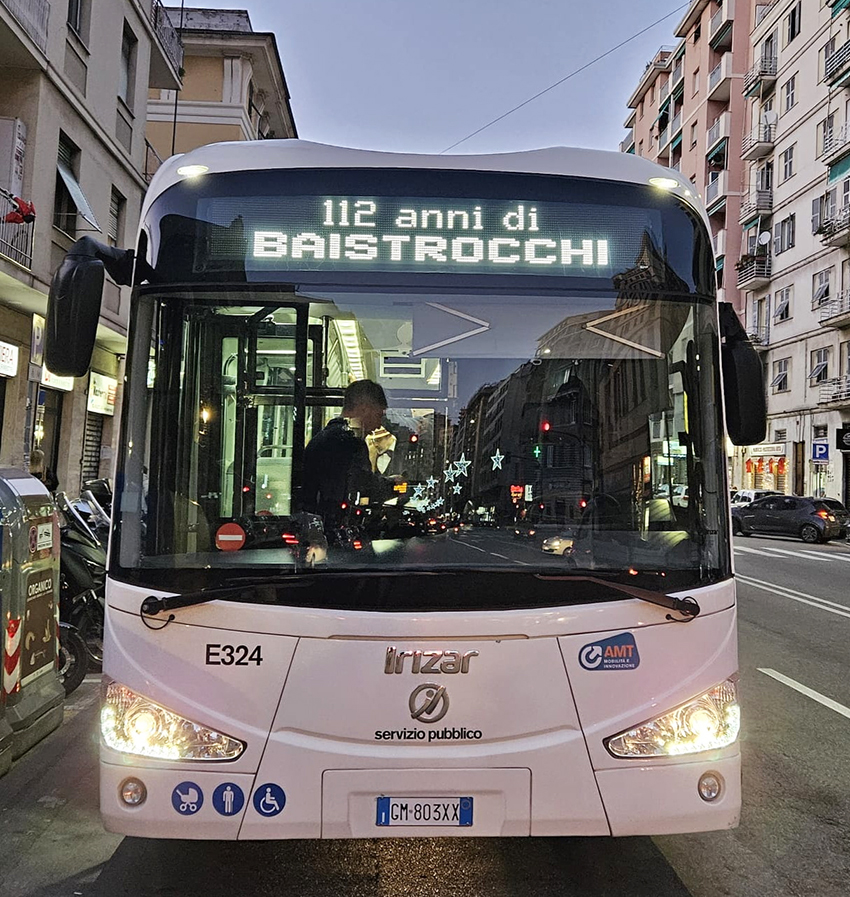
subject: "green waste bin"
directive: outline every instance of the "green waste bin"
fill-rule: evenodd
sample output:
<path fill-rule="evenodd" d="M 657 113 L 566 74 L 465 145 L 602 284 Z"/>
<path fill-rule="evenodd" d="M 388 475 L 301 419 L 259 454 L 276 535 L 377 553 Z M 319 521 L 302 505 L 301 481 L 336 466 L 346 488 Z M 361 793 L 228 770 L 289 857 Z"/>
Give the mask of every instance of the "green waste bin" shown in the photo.
<path fill-rule="evenodd" d="M 64 710 L 64 692 L 57 669 L 59 597 L 59 557 L 60 549 L 58 517 L 51 495 L 39 480 L 20 470 L 0 468 L 0 601 L 2 605 L 3 652 L 2 695 L 4 718 L 0 725 L 0 738 L 6 725 L 11 731 L 11 755 L 17 758 L 61 724 Z"/>

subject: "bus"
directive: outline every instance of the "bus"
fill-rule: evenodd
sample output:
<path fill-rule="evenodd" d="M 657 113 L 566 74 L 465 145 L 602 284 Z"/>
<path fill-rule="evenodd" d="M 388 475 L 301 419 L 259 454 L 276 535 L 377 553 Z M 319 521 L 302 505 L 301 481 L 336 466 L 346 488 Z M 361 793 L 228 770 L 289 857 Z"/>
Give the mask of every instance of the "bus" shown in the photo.
<path fill-rule="evenodd" d="M 207 146 L 164 162 L 150 185 L 133 251 L 80 240 L 54 276 L 47 322 L 47 365 L 54 373 L 83 376 L 91 360 L 104 271 L 133 287 L 108 569 L 100 766 L 100 812 L 109 831 L 152 838 L 244 839 L 587 835 L 629 836 L 725 829 L 738 823 L 741 802 L 736 604 L 730 536 L 726 446 L 762 441 L 766 425 L 761 364 L 729 303 L 718 302 L 710 226 L 693 186 L 678 174 L 629 155 L 562 147 L 498 155 L 406 155 L 269 140 Z M 367 414 L 351 397 L 366 391 L 378 415 Z"/>

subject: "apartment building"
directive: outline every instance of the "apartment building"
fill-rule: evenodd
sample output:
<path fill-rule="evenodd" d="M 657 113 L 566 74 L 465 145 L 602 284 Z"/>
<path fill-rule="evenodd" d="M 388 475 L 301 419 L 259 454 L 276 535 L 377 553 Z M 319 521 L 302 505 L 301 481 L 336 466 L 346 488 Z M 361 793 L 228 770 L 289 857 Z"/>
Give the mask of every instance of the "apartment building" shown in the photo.
<path fill-rule="evenodd" d="M 767 444 L 740 450 L 743 486 L 773 487 L 787 493 L 826 495 L 850 501 L 850 457 L 842 452 L 843 440 L 838 438 L 850 417 L 850 128 L 850 0 L 781 0 L 761 4 L 750 36 L 751 58 L 747 116 L 753 139 L 744 145 L 751 197 L 762 209 L 760 216 L 744 224 L 747 234 L 738 266 L 738 285 L 745 292 L 747 328 L 764 357 L 768 398 L 769 430 Z"/>
<path fill-rule="evenodd" d="M 149 94 L 147 136 L 149 145 L 148 174 L 152 173 L 160 159 L 213 142 L 298 137 L 284 73 L 274 33 L 254 32 L 247 11 L 194 8 L 168 8 L 168 13 L 180 34 L 184 49 L 183 87 L 178 96 L 173 89 L 152 90 Z"/>
<path fill-rule="evenodd" d="M 752 0 L 693 0 L 675 30 L 678 44 L 661 48 L 647 67 L 627 104 L 631 110 L 625 125 L 631 131 L 620 150 L 635 153 L 681 172 L 694 184 L 710 215 L 717 262 L 718 289 L 721 300 L 730 302 L 743 314 L 743 297 L 739 292 L 735 278 L 726 273 L 726 259 L 734 257 L 741 240 L 742 162 L 739 150 L 743 133 L 745 108 L 742 88 L 749 52 L 749 24 L 753 6 Z"/>
<path fill-rule="evenodd" d="M 84 480 L 111 472 L 130 294 L 107 279 L 91 375 L 76 380 L 53 377 L 43 366 L 43 319 L 52 274 L 74 241 L 87 233 L 108 244 L 125 246 L 133 242 L 146 183 L 144 179 L 146 102 L 149 89 L 176 90 L 181 86 L 182 49 L 177 35 L 159 0 L 0 0 L 0 197 L 0 466 L 24 467 L 34 446 L 44 450 L 48 465 L 57 472 L 61 488 L 74 492 Z M 37 214 L 34 221 L 18 220 L 10 194 L 32 202 Z"/>

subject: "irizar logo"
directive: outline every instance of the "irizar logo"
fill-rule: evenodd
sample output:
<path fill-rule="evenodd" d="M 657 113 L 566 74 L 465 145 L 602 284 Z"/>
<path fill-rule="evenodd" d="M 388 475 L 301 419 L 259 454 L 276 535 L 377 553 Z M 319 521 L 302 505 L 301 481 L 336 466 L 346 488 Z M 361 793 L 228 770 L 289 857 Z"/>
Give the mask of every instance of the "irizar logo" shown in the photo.
<path fill-rule="evenodd" d="M 633 670 L 639 666 L 640 660 L 638 649 L 633 635 L 627 632 L 583 646 L 579 652 L 579 663 L 587 671 L 608 670 Z"/>
<path fill-rule="evenodd" d="M 465 652 L 436 650 L 430 651 L 413 650 L 409 651 L 398 651 L 394 645 L 386 648 L 385 666 L 384 670 L 385 674 L 400 674 L 404 672 L 405 659 L 411 658 L 409 669 L 411 673 L 435 674 L 439 673 L 452 674 L 469 672 L 469 665 L 472 657 L 479 656 L 479 652 L 475 650 Z"/>

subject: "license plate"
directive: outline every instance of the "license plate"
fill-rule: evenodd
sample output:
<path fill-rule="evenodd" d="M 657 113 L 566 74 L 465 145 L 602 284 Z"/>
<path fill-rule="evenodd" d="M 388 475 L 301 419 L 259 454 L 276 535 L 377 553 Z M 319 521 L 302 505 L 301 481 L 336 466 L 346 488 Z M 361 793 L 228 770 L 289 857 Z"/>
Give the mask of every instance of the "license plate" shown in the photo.
<path fill-rule="evenodd" d="M 376 826 L 473 826 L 473 797 L 394 797 L 382 796 L 377 798 L 377 807 Z"/>

